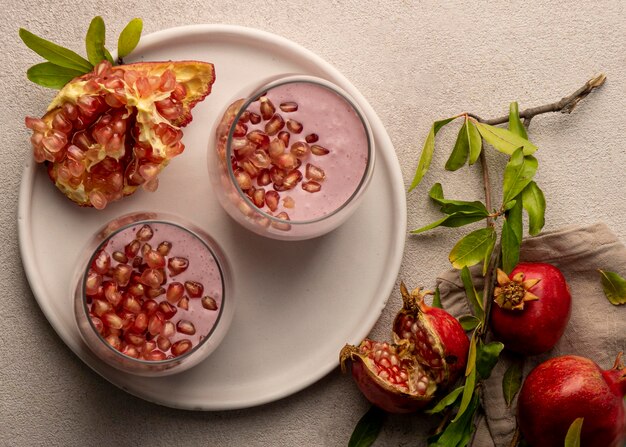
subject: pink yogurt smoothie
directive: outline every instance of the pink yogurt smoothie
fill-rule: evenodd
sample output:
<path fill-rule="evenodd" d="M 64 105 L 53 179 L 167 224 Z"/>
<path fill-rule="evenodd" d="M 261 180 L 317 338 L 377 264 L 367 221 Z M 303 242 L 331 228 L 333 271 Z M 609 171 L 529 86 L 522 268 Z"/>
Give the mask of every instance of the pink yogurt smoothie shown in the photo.
<path fill-rule="evenodd" d="M 222 276 L 218 265 L 212 253 L 203 241 L 187 230 L 172 223 L 152 222 L 140 222 L 113 235 L 102 248 L 110 255 L 117 251 L 123 253 L 127 245 L 136 238 L 137 232 L 147 224 L 153 231 L 153 235 L 148 241 L 142 241 L 140 245 L 149 244 L 155 251 L 162 242 L 167 241 L 172 245 L 169 254 L 165 256 L 166 262 L 173 257 L 180 257 L 188 260 L 188 268 L 180 273 L 172 274 L 166 265 L 164 269 L 166 281 L 161 287 L 167 290 L 169 283 L 178 282 L 184 284 L 188 281 L 193 281 L 202 284 L 203 290 L 201 297 L 189 297 L 187 310 L 174 303 L 177 312 L 168 320 L 176 326 L 182 319 L 191 322 L 195 328 L 195 334 L 188 334 L 182 333 L 177 329 L 169 338 L 173 346 L 179 340 L 186 339 L 192 341 L 192 349 L 209 334 L 215 325 L 221 313 L 223 295 Z M 202 297 L 212 297 L 215 302 L 215 309 L 206 309 L 202 304 Z M 166 295 L 163 294 L 153 299 L 158 303 L 167 302 Z M 111 258 L 111 266 L 114 267 L 120 263 Z M 156 340 L 158 336 L 147 336 L 148 339 Z M 169 356 L 173 354 L 166 349 L 165 354 Z M 150 297 L 142 297 L 143 302 L 147 301 Z M 140 249 L 138 256 L 143 256 Z M 105 274 L 103 280 L 108 280 Z M 133 263 L 129 258 L 128 264 Z M 135 267 L 134 272 L 140 270 Z M 185 296 L 189 295 L 185 289 Z"/>
<path fill-rule="evenodd" d="M 329 153 L 322 156 L 311 154 L 302 159 L 301 171 L 304 176 L 307 162 L 323 169 L 326 177 L 321 182 L 321 190 L 317 192 L 307 192 L 301 187 L 307 180 L 306 176 L 295 188 L 280 193 L 281 198 L 279 207 L 274 213 L 286 212 L 292 221 L 302 221 L 318 219 L 333 212 L 344 205 L 356 191 L 362 180 L 368 164 L 368 135 L 361 119 L 349 102 L 341 96 L 328 88 L 312 82 L 294 82 L 280 85 L 269 90 L 266 95 L 276 108 L 276 113 L 281 115 L 285 121 L 292 119 L 304 125 L 302 131 L 298 133 L 291 132 L 289 146 L 298 141 L 305 141 L 305 137 L 313 133 L 320 137 L 314 144 L 327 148 Z M 280 109 L 280 104 L 294 102 L 298 105 L 297 111 L 285 112 Z M 284 197 L 291 197 L 296 204 L 293 208 L 285 207 Z M 256 101 L 247 109 L 259 114 L 260 103 Z M 258 126 L 248 126 L 249 131 L 256 129 L 262 130 L 265 122 L 261 122 Z M 289 131 L 286 126 L 282 130 Z M 271 189 L 271 184 L 265 188 Z"/>

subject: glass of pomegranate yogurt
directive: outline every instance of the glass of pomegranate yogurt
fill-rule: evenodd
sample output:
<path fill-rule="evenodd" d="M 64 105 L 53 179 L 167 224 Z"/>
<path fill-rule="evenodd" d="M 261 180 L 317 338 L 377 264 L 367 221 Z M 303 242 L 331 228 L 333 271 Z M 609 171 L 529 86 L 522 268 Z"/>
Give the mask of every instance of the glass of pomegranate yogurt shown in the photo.
<path fill-rule="evenodd" d="M 208 159 L 210 175 L 215 192 L 221 204 L 230 216 L 245 227 L 261 235 L 284 240 L 301 240 L 320 236 L 338 227 L 355 211 L 371 179 L 375 158 L 372 132 L 364 114 L 354 99 L 336 85 L 324 79 L 302 75 L 290 75 L 271 80 L 248 90 L 248 94 L 230 104 L 217 124 Z"/>
<path fill-rule="evenodd" d="M 160 376 L 181 372 L 197 364 L 208 356 L 219 344 L 226 334 L 234 313 L 230 267 L 223 252 L 216 242 L 202 230 L 178 217 L 160 213 L 136 213 L 115 219 L 95 234 L 88 244 L 80 260 L 75 274 L 74 309 L 79 331 L 84 341 L 94 354 L 110 365 L 122 371 L 145 376 Z"/>

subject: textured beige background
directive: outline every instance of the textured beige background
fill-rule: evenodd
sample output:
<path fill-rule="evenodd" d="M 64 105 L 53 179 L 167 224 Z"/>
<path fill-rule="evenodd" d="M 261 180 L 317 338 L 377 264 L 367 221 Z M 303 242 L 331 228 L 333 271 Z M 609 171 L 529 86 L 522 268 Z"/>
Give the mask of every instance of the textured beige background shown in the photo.
<path fill-rule="evenodd" d="M 3 1 L 0 25 L 0 97 L 3 105 L 0 114 L 3 193 L 0 197 L 0 275 L 2 287 L 0 310 L 0 445 L 222 445 L 323 446 L 346 445 L 354 425 L 367 406 L 349 378 L 334 372 L 308 389 L 278 402 L 247 410 L 211 413 L 178 411 L 149 404 L 124 393 L 92 372 L 60 341 L 40 311 L 27 284 L 18 253 L 16 218 L 19 186 L 23 165 L 30 153 L 23 116 L 41 114 L 53 94 L 26 81 L 25 70 L 40 59 L 21 44 L 16 31 L 21 26 L 75 49 L 81 49 L 85 30 L 94 14 L 104 15 L 110 35 L 116 35 L 131 16 L 143 17 L 147 33 L 171 26 L 200 23 L 224 23 L 245 25 L 271 31 L 300 43 L 332 63 L 358 87 L 377 112 L 394 142 L 407 186 L 415 168 L 419 149 L 433 120 L 469 110 L 486 117 L 504 114 L 510 100 L 518 99 L 523 107 L 555 100 L 579 87 L 592 74 L 604 70 L 609 77 L 606 86 L 587 100 L 571 116 L 557 115 L 538 117 L 531 126 L 531 137 L 540 148 L 538 180 L 548 199 L 547 228 L 552 229 L 571 223 L 605 222 L 626 243 L 626 121 L 624 117 L 626 84 L 626 41 L 625 2 L 578 2 L 386 1 L 201 1 L 144 2 L 126 1 Z M 401 276 L 410 285 L 432 285 L 438 271 L 448 268 L 447 254 L 456 231 L 438 231 L 407 241 Z M 463 198 L 481 197 L 477 170 L 448 174 L 441 169 L 456 132 L 444 129 L 427 183 L 442 180 L 447 194 Z M 433 421 L 416 416 L 390 417 L 377 445 L 419 446 Z M 434 220 L 438 213 L 425 199 L 426 185 L 408 197 L 410 229 Z M 385 337 L 400 299 L 395 291 L 373 335 Z M 502 158 L 492 153 L 493 169 L 502 166 Z"/>

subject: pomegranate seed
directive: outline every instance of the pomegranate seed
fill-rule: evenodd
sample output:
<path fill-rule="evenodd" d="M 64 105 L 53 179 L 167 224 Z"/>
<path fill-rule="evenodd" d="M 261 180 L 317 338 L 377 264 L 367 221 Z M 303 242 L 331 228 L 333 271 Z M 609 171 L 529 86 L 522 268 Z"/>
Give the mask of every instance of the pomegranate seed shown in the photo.
<path fill-rule="evenodd" d="M 143 334 L 147 330 L 148 324 L 148 316 L 145 312 L 140 312 L 136 317 L 133 326 L 128 330 L 134 333 L 139 334 Z"/>
<path fill-rule="evenodd" d="M 95 316 L 91 316 L 90 318 L 93 326 L 96 331 L 100 334 L 102 334 L 104 328 L 103 323 L 101 319 Z"/>
<path fill-rule="evenodd" d="M 189 264 L 188 259 L 181 257 L 173 257 L 168 260 L 168 270 L 171 276 L 175 276 L 183 272 L 188 268 Z"/>
<path fill-rule="evenodd" d="M 251 188 L 252 186 L 252 181 L 251 177 L 246 171 L 238 169 L 238 170 L 234 172 L 234 174 L 236 181 L 238 185 L 242 190 L 246 190 Z"/>
<path fill-rule="evenodd" d="M 152 340 L 145 340 L 141 348 L 141 351 L 145 354 L 146 354 L 156 349 L 156 342 Z"/>
<path fill-rule="evenodd" d="M 286 120 L 286 125 L 287 129 L 293 133 L 297 134 L 301 133 L 303 129 L 303 125 L 299 122 L 291 119 Z"/>
<path fill-rule="evenodd" d="M 132 267 L 127 264 L 118 264 L 114 269 L 113 278 L 118 285 L 122 287 L 126 287 L 129 283 L 132 271 Z"/>
<path fill-rule="evenodd" d="M 298 158 L 304 158 L 309 155 L 310 151 L 310 149 L 308 143 L 302 141 L 298 141 L 291 146 L 290 151 L 293 154 Z"/>
<path fill-rule="evenodd" d="M 124 310 L 122 310 L 118 315 L 122 318 L 123 324 L 122 330 L 126 332 L 129 328 L 133 326 L 135 318 L 135 314 L 131 312 Z"/>
<path fill-rule="evenodd" d="M 114 253 L 113 251 L 112 257 L 114 260 L 120 263 L 125 264 L 128 262 L 128 258 L 123 252 L 119 251 L 115 251 Z"/>
<path fill-rule="evenodd" d="M 148 268 L 141 274 L 141 282 L 145 285 L 152 288 L 158 288 L 161 284 L 164 278 L 160 270 Z"/>
<path fill-rule="evenodd" d="M 261 121 L 261 116 L 253 112 L 250 112 L 250 122 L 253 124 L 259 124 Z"/>
<path fill-rule="evenodd" d="M 286 148 L 289 144 L 290 138 L 290 133 L 285 131 L 282 131 L 278 133 L 277 138 L 283 142 Z"/>
<path fill-rule="evenodd" d="M 122 302 L 122 308 L 134 314 L 138 314 L 140 313 L 142 308 L 141 304 L 137 298 L 132 296 L 133 295 L 126 295 Z"/>
<path fill-rule="evenodd" d="M 162 351 L 166 351 L 170 349 L 171 345 L 171 343 L 170 339 L 166 337 L 161 334 L 157 339 L 156 344 L 157 342 L 157 347 Z"/>
<path fill-rule="evenodd" d="M 295 201 L 292 197 L 288 196 L 283 199 L 283 204 L 284 208 L 286 208 L 290 209 L 295 207 Z"/>
<path fill-rule="evenodd" d="M 139 358 L 139 352 L 135 346 L 131 345 L 127 345 L 121 350 L 122 354 L 135 359 Z"/>
<path fill-rule="evenodd" d="M 196 298 L 201 296 L 203 292 L 204 288 L 202 284 L 198 282 L 194 281 L 187 281 L 183 284 L 188 294 L 191 298 Z"/>
<path fill-rule="evenodd" d="M 96 295 L 100 286 L 102 282 L 102 276 L 92 270 L 89 270 L 87 277 L 85 281 L 85 291 L 86 295 L 91 296 Z"/>
<path fill-rule="evenodd" d="M 288 175 L 284 178 L 282 186 L 276 187 L 277 191 L 288 190 L 293 189 L 302 179 L 302 174 L 299 170 L 295 169 L 286 174 Z"/>
<path fill-rule="evenodd" d="M 154 336 L 159 334 L 163 327 L 164 322 L 164 318 L 162 312 L 157 312 L 150 317 L 148 324 L 148 332 Z"/>
<path fill-rule="evenodd" d="M 158 303 L 153 299 L 149 299 L 145 301 L 144 301 L 142 306 L 142 310 L 149 316 L 153 315 L 157 310 L 158 308 Z"/>
<path fill-rule="evenodd" d="M 322 168 L 321 168 L 309 163 L 307 163 L 305 173 L 306 178 L 310 180 L 323 181 L 326 177 L 325 173 Z"/>
<path fill-rule="evenodd" d="M 159 304 L 159 310 L 162 312 L 165 319 L 170 319 L 176 314 L 177 310 L 173 305 L 166 301 L 164 301 Z"/>
<path fill-rule="evenodd" d="M 248 129 L 247 125 L 241 122 L 237 122 L 235 125 L 233 132 L 233 137 L 238 138 L 244 137 L 246 134 Z"/>
<path fill-rule="evenodd" d="M 286 222 L 282 222 L 272 221 L 271 225 L 275 228 L 282 231 L 288 231 L 291 229 L 291 225 Z M 291 220 L 286 212 L 282 212 L 278 214 L 275 217 L 284 221 L 286 221 Z"/>
<path fill-rule="evenodd" d="M 295 169 L 297 166 L 297 157 L 292 153 L 285 153 L 276 157 L 276 166 L 281 169 L 288 171 Z"/>
<path fill-rule="evenodd" d="M 286 148 L 285 144 L 283 140 L 278 138 L 274 138 L 271 142 L 268 149 L 269 156 L 273 159 L 274 159 L 280 156 L 284 153 Z"/>
<path fill-rule="evenodd" d="M 287 113 L 294 112 L 298 110 L 298 104 L 295 102 L 282 102 L 279 107 L 282 111 Z"/>
<path fill-rule="evenodd" d="M 283 118 L 279 114 L 275 114 L 265 125 L 265 131 L 268 135 L 272 136 L 277 134 L 285 125 Z"/>
<path fill-rule="evenodd" d="M 319 192 L 321 189 L 321 184 L 315 181 L 312 180 L 307 182 L 303 182 L 302 187 L 302 189 L 308 192 L 312 193 Z"/>
<path fill-rule="evenodd" d="M 182 297 L 184 293 L 184 289 L 183 285 L 179 282 L 173 282 L 168 285 L 166 294 L 166 298 L 169 303 L 174 304 L 178 303 Z"/>
<path fill-rule="evenodd" d="M 42 119 L 31 117 L 26 117 L 25 120 L 26 127 L 36 132 L 44 133 L 48 130 L 48 126 L 46 124 Z"/>
<path fill-rule="evenodd" d="M 156 298 L 166 293 L 166 291 L 163 287 L 159 287 L 157 288 L 149 288 L 145 291 L 145 295 L 150 298 Z"/>
<path fill-rule="evenodd" d="M 133 283 L 128 287 L 128 291 L 132 296 L 139 297 L 143 296 L 145 292 L 145 289 L 142 283 Z"/>
<path fill-rule="evenodd" d="M 239 164 L 243 169 L 250 179 L 250 187 L 251 187 L 251 179 L 257 177 L 260 171 L 250 160 L 245 160 Z M 236 179 L 242 181 L 244 186 L 247 186 L 248 179 L 244 177 L 237 177 L 241 171 L 241 169 L 237 169 L 235 172 Z M 251 188 L 241 188 L 242 190 L 246 190 Z"/>
<path fill-rule="evenodd" d="M 265 190 L 263 189 L 259 189 L 255 190 L 252 196 L 252 200 L 255 205 L 259 208 L 263 208 L 265 201 Z"/>
<path fill-rule="evenodd" d="M 204 296 L 201 300 L 202 305 L 205 309 L 213 311 L 217 310 L 217 304 L 215 299 L 209 296 Z"/>
<path fill-rule="evenodd" d="M 139 268 L 146 265 L 143 264 L 143 259 L 141 256 L 137 256 L 133 258 L 132 265 L 135 268 Z"/>
<path fill-rule="evenodd" d="M 171 69 L 167 69 L 161 74 L 160 79 L 160 83 L 159 88 L 161 91 L 168 92 L 172 91 L 176 86 L 176 78 L 174 73 Z"/>
<path fill-rule="evenodd" d="M 265 203 L 271 211 L 276 211 L 277 207 L 278 208 L 280 196 L 278 192 L 274 191 L 268 191 L 265 195 Z"/>
<path fill-rule="evenodd" d="M 246 122 L 250 121 L 250 111 L 246 110 L 240 116 L 239 121 L 243 123 L 248 123 Z"/>
<path fill-rule="evenodd" d="M 189 297 L 185 296 L 183 296 L 178 303 L 178 307 L 184 310 L 188 310 L 189 308 Z"/>
<path fill-rule="evenodd" d="M 122 329 L 123 325 L 123 320 L 116 314 L 112 312 L 106 312 L 101 317 L 102 321 L 105 327 L 112 329 Z"/>
<path fill-rule="evenodd" d="M 317 142 L 319 140 L 319 136 L 315 133 L 310 133 L 312 134 L 308 134 L 305 138 L 305 141 L 310 144 Z"/>
<path fill-rule="evenodd" d="M 258 148 L 265 149 L 269 147 L 270 141 L 269 136 L 265 133 L 259 130 L 254 130 L 247 134 L 246 138 Z"/>
<path fill-rule="evenodd" d="M 310 149 L 311 149 L 311 153 L 317 156 L 321 156 L 326 155 L 330 152 L 328 149 L 318 145 L 312 145 Z"/>
<path fill-rule="evenodd" d="M 264 120 L 268 120 L 274 115 L 275 111 L 275 107 L 269 98 L 268 98 L 264 96 L 260 98 L 260 109 L 261 115 Z"/>
<path fill-rule="evenodd" d="M 171 243 L 167 241 L 163 241 L 158 245 L 157 250 L 162 256 L 166 256 L 170 254 L 169 253 L 172 247 Z"/>
<path fill-rule="evenodd" d="M 115 349 L 118 350 L 122 349 L 121 348 L 121 342 L 120 338 L 116 335 L 111 334 L 106 337 L 105 336 L 105 341 Z"/>
<path fill-rule="evenodd" d="M 183 339 L 178 341 L 171 346 L 171 351 L 172 355 L 177 356 L 179 356 L 185 353 L 190 350 L 192 346 L 192 342 L 187 339 Z"/>
<path fill-rule="evenodd" d="M 159 253 L 158 251 L 154 250 L 148 250 L 144 257 L 146 262 L 150 268 L 160 269 L 165 267 L 166 263 L 164 256 Z"/>
<path fill-rule="evenodd" d="M 164 324 L 163 328 L 160 335 L 164 337 L 168 337 L 168 338 L 175 334 L 176 329 L 174 323 L 170 321 L 166 321 Z"/>
<path fill-rule="evenodd" d="M 136 239 L 143 242 L 149 241 L 153 236 L 154 234 L 153 230 L 149 225 L 145 224 L 137 231 L 136 235 Z"/>
<path fill-rule="evenodd" d="M 122 301 L 123 298 L 122 293 L 114 289 L 109 289 L 107 294 L 107 290 L 105 287 L 105 296 L 108 302 L 114 307 L 118 307 Z"/>
<path fill-rule="evenodd" d="M 144 354 L 144 358 L 145 360 L 154 361 L 161 361 L 166 359 L 167 357 L 165 353 L 164 352 L 157 349 L 153 349 L 155 350 L 150 351 L 146 354 Z"/>
<path fill-rule="evenodd" d="M 184 334 L 189 335 L 194 335 L 196 332 L 195 325 L 194 327 L 193 323 L 187 320 L 179 320 L 176 325 L 177 331 Z"/>
<path fill-rule="evenodd" d="M 125 246 L 125 253 L 127 257 L 132 258 L 133 258 L 138 254 L 141 247 L 141 243 L 137 240 L 134 240 Z"/>
<path fill-rule="evenodd" d="M 124 339 L 126 342 L 136 346 L 141 346 L 145 341 L 145 337 L 141 335 L 127 331 L 127 332 L 124 333 Z"/>
<path fill-rule="evenodd" d="M 101 299 L 94 299 L 91 308 L 91 310 L 95 316 L 102 317 L 106 313 L 113 311 L 113 306 L 108 301 Z"/>
<path fill-rule="evenodd" d="M 108 202 L 106 197 L 102 192 L 94 190 L 89 193 L 89 200 L 92 206 L 96 209 L 101 210 L 105 208 Z"/>
<path fill-rule="evenodd" d="M 152 248 L 150 244 L 148 243 L 146 243 L 142 245 L 141 250 L 141 254 L 144 258 L 148 253 L 148 252 L 152 250 Z"/>
<path fill-rule="evenodd" d="M 262 150 L 258 149 L 251 155 L 250 160 L 254 166 L 260 169 L 267 168 L 271 162 L 267 152 Z"/>
<path fill-rule="evenodd" d="M 271 183 L 271 179 L 269 170 L 268 169 L 264 169 L 259 172 L 259 174 L 256 179 L 258 186 L 265 186 Z"/>

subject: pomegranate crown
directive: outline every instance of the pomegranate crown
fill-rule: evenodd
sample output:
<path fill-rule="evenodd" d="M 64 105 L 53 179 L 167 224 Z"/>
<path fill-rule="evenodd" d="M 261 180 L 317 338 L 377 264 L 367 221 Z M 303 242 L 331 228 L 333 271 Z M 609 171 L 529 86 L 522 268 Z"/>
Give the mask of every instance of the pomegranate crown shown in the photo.
<path fill-rule="evenodd" d="M 410 292 L 408 290 L 405 284 L 402 281 L 400 284 L 400 289 L 403 300 L 403 308 L 408 311 L 418 313 L 423 310 L 421 306 L 425 306 L 424 301 L 425 296 L 432 295 L 435 293 L 429 290 L 423 290 L 419 287 Z"/>
<path fill-rule="evenodd" d="M 501 308 L 510 310 L 519 311 L 524 309 L 525 302 L 537 300 L 540 298 L 529 291 L 541 280 L 535 279 L 524 280 L 525 276 L 523 272 L 519 272 L 511 278 L 502 269 L 497 269 L 497 285 L 494 290 L 494 300 Z"/>

